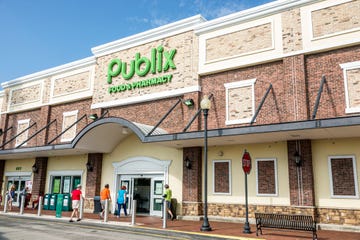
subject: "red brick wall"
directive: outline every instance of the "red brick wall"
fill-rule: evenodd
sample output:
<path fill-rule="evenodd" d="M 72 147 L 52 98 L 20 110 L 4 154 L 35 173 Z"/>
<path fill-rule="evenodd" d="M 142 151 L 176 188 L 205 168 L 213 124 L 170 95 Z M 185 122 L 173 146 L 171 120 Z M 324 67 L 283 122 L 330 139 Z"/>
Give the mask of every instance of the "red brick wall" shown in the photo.
<path fill-rule="evenodd" d="M 209 95 L 212 93 L 214 95 L 211 108 L 209 111 L 208 122 L 208 128 L 210 129 L 242 126 L 240 125 L 242 124 L 226 126 L 225 124 L 226 118 L 226 91 L 223 83 L 228 83 L 255 78 L 257 79 L 255 85 L 255 108 L 257 107 L 265 94 L 271 82 L 273 89 L 269 94 L 256 120 L 255 124 L 276 123 L 282 122 L 287 120 L 287 108 L 288 100 L 284 98 L 284 91 L 287 87 L 287 83 L 283 81 L 284 77 L 283 65 L 282 61 L 275 62 L 239 69 L 221 73 L 212 74 L 207 76 L 201 77 L 201 85 L 203 93 Z"/>
<path fill-rule="evenodd" d="M 121 117 L 130 121 L 149 125 L 153 126 L 157 124 L 166 113 L 175 105 L 179 98 L 178 97 L 174 98 L 170 98 L 136 104 L 132 105 L 122 106 L 109 109 L 109 115 L 114 116 Z M 197 107 L 190 108 L 180 102 L 174 109 L 164 120 L 159 127 L 171 133 L 178 132 L 182 132 L 187 123 L 196 112 Z M 193 93 L 195 94 L 190 94 L 183 97 L 185 99 L 192 98 L 197 106 L 198 98 L 197 93 Z M 198 124 L 198 120 L 197 118 L 191 126 L 190 130 L 197 130 Z"/>
<path fill-rule="evenodd" d="M 343 72 L 339 64 L 356 61 L 360 60 L 360 45 L 351 47 L 310 55 L 306 57 L 306 75 L 308 90 L 308 95 L 309 109 L 312 114 L 320 84 L 322 75 L 325 75 L 326 80 L 318 109 L 316 118 L 318 119 L 338 117 L 346 116 L 350 114 L 345 114 L 345 100 L 344 77 Z"/>
<path fill-rule="evenodd" d="M 8 113 L 8 118 L 6 127 L 4 128 L 6 129 L 12 126 L 12 128 L 4 134 L 4 140 L 3 144 L 11 140 L 11 138 L 12 138 L 17 135 L 18 121 L 21 120 L 30 119 L 29 125 L 30 127 L 33 123 L 37 123 L 36 124 L 28 130 L 28 137 L 32 136 L 35 132 L 43 127 L 39 125 L 41 117 L 40 110 L 41 109 L 37 109 L 29 111 L 19 113 L 9 114 Z M 37 138 L 35 137 L 26 143 L 26 147 L 36 146 L 38 145 Z M 10 149 L 15 148 L 16 140 L 17 139 L 13 139 L 11 142 L 7 143 L 4 147 L 4 149 Z"/>
<path fill-rule="evenodd" d="M 91 114 L 91 99 L 86 99 L 88 100 L 83 100 L 75 102 L 70 103 L 66 103 L 50 107 L 50 117 L 49 121 L 56 119 L 57 121 L 49 127 L 48 140 L 47 142 L 51 141 L 63 131 L 62 127 L 63 121 L 63 113 L 78 110 L 77 119 L 79 120 L 82 116 L 86 114 L 87 116 Z M 87 117 L 85 118 L 78 122 L 76 126 L 76 133 L 78 133 L 87 125 L 93 121 Z M 51 144 L 61 144 L 61 137 L 59 137 Z"/>
<path fill-rule="evenodd" d="M 274 161 L 272 160 L 269 160 L 265 161 L 257 161 L 257 165 L 258 177 L 257 182 L 258 180 L 258 193 L 261 194 L 275 194 L 276 192 L 275 172 L 275 168 Z"/>
<path fill-rule="evenodd" d="M 354 177 L 353 160 L 352 158 L 334 158 L 336 159 L 331 159 L 331 165 L 332 176 L 334 196 L 335 195 L 352 196 L 356 196 L 355 181 Z"/>
<path fill-rule="evenodd" d="M 231 164 L 227 161 L 222 161 L 224 162 L 215 162 L 214 167 L 214 173 L 215 177 L 214 182 L 214 188 L 216 193 L 230 193 L 231 189 L 230 191 L 229 172 L 229 164 Z"/>

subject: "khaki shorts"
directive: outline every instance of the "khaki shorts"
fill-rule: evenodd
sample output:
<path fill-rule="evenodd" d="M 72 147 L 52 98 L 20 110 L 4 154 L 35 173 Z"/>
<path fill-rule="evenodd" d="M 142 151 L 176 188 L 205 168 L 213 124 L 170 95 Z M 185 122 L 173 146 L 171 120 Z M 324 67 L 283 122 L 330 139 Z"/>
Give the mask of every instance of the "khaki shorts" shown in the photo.
<path fill-rule="evenodd" d="M 80 201 L 78 200 L 72 200 L 72 208 L 74 209 L 78 209 L 80 206 Z"/>

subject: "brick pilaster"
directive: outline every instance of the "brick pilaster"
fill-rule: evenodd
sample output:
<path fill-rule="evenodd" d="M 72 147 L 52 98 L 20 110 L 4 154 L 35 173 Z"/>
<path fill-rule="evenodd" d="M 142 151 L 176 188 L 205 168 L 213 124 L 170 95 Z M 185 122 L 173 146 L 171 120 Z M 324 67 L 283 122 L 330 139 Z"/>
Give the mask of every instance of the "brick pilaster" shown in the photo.
<path fill-rule="evenodd" d="M 202 187 L 202 147 L 191 147 L 189 148 L 184 148 L 183 151 L 183 193 L 182 191 L 183 199 L 183 215 L 201 215 Z M 190 170 L 186 167 L 185 160 L 187 157 L 190 160 L 191 166 Z"/>
<path fill-rule="evenodd" d="M 0 160 L 0 194 L 2 191 L 2 189 L 4 181 L 5 165 L 5 160 Z M 6 191 L 6 186 L 4 186 L 4 187 Z"/>
<path fill-rule="evenodd" d="M 286 111 L 284 115 L 286 117 L 285 122 L 292 121 L 309 120 L 309 110 L 307 98 L 307 89 L 305 75 L 306 71 L 305 66 L 305 59 L 304 55 L 297 55 L 289 57 L 283 59 L 284 71 L 284 96 L 286 107 Z"/>
<path fill-rule="evenodd" d="M 86 198 L 94 198 L 92 197 L 97 196 L 100 194 L 102 165 L 103 155 L 102 153 L 89 153 L 88 156 L 88 161 L 92 167 L 92 171 L 87 171 L 86 186 Z"/>
<path fill-rule="evenodd" d="M 46 157 L 37 157 L 35 160 L 35 165 L 37 166 L 38 170 L 37 172 L 33 173 L 34 174 L 33 178 L 32 193 L 32 199 L 37 199 L 40 194 L 42 195 L 45 194 L 45 188 L 46 178 L 47 168 L 48 158 Z"/>
<path fill-rule="evenodd" d="M 312 156 L 311 140 L 296 140 L 294 141 L 288 141 L 288 157 L 289 177 L 290 201 L 291 205 L 300 206 L 315 206 L 314 186 Z M 294 156 L 296 151 L 299 153 L 302 161 L 300 166 L 296 166 L 295 160 Z"/>
<path fill-rule="evenodd" d="M 51 107 L 48 105 L 46 106 L 41 107 L 40 114 L 39 122 L 37 124 L 38 128 L 40 128 L 44 127 L 49 123 L 50 119 Z M 49 126 L 48 128 L 39 133 L 38 140 L 38 145 L 46 145 L 48 140 L 48 138 Z M 53 124 L 55 124 L 54 122 Z"/>

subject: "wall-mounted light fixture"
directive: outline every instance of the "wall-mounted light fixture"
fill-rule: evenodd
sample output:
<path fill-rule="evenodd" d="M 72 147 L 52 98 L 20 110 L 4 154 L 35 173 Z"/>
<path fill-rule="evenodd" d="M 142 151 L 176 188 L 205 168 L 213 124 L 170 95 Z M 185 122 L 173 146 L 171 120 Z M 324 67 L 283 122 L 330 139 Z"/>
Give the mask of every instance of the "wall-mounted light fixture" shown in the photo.
<path fill-rule="evenodd" d="M 38 173 L 38 167 L 35 162 L 34 165 L 32 167 L 32 172 L 34 173 Z"/>
<path fill-rule="evenodd" d="M 188 156 L 187 158 L 186 156 L 185 161 L 185 166 L 187 169 L 191 169 L 191 162 Z"/>
<path fill-rule="evenodd" d="M 4 130 L 1 128 L 0 129 L 0 136 L 7 132 L 8 130 L 12 129 L 12 126 Z"/>
<path fill-rule="evenodd" d="M 302 162 L 302 160 L 300 155 L 298 151 L 296 151 L 294 155 L 295 162 L 297 167 L 300 167 Z"/>
<path fill-rule="evenodd" d="M 96 121 L 98 119 L 98 115 L 96 113 L 94 114 L 89 115 L 89 119 L 92 119 L 90 120 Z"/>
<path fill-rule="evenodd" d="M 87 163 L 86 162 L 86 167 L 88 172 L 92 172 L 93 171 L 93 167 L 89 161 L 89 159 Z"/>
<path fill-rule="evenodd" d="M 187 106 L 190 107 L 194 106 L 194 102 L 193 99 L 187 99 L 182 102 Z"/>
<path fill-rule="evenodd" d="M 127 134 L 129 133 L 128 127 L 124 126 L 122 128 L 122 134 L 126 135 Z"/>

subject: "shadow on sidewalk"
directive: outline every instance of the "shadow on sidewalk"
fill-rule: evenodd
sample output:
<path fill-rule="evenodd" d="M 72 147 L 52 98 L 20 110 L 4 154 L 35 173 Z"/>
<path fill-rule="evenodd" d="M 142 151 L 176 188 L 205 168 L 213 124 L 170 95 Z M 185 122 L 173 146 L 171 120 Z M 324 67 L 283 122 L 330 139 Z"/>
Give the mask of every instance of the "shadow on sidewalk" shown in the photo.
<path fill-rule="evenodd" d="M 136 215 L 136 225 L 142 228 L 146 228 L 186 232 L 198 234 L 215 235 L 221 236 L 225 238 L 228 236 L 234 238 L 253 238 L 273 240 L 283 240 L 306 239 L 312 239 L 312 232 L 294 231 L 275 229 L 263 229 L 263 235 L 256 236 L 256 227 L 251 224 L 251 234 L 243 234 L 244 224 L 242 223 L 214 221 L 210 221 L 212 231 L 208 232 L 199 231 L 203 221 L 175 220 L 174 221 L 168 220 L 166 229 L 163 229 L 163 220 L 159 217 L 143 215 Z M 345 232 L 339 231 L 317 230 L 318 239 L 335 240 L 341 239 L 346 240 L 360 239 L 360 232 Z M 130 227 L 132 219 L 130 215 L 126 217 L 122 215 L 118 218 L 114 215 L 109 213 L 108 218 L 108 223 L 128 223 Z M 100 225 L 102 221 L 97 213 L 85 213 L 83 215 L 83 219 L 99 220 Z M 43 216 L 49 217 L 53 216 L 56 220 L 56 210 L 42 210 L 40 218 Z M 37 209 L 28 209 L 24 209 L 24 214 L 36 217 L 38 213 Z M 71 211 L 63 211 L 61 214 L 61 218 L 70 218 Z M 20 209 L 17 207 L 13 207 L 11 214 L 20 214 Z M 1 214 L 7 214 L 3 212 L 3 206 L 0 207 Z"/>

